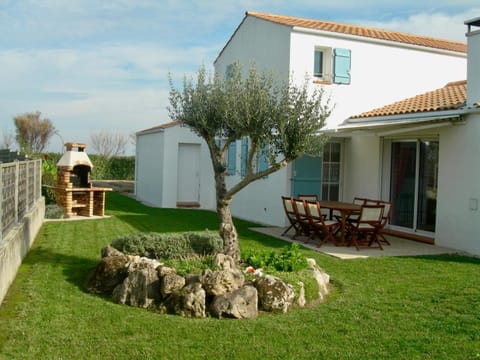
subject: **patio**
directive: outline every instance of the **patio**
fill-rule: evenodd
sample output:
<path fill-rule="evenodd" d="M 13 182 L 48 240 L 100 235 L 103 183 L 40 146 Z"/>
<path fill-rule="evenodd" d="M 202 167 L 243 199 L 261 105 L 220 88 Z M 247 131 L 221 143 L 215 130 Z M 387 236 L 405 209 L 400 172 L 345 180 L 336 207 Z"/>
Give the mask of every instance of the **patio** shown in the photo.
<path fill-rule="evenodd" d="M 342 259 L 352 259 L 387 256 L 409 256 L 430 255 L 453 254 L 459 254 L 458 250 L 448 248 L 405 239 L 388 235 L 386 237 L 391 245 L 384 245 L 382 250 L 375 248 L 370 249 L 366 248 L 357 251 L 354 246 L 346 247 L 340 246 L 336 246 L 330 242 L 325 243 L 321 247 L 317 247 L 318 239 L 311 240 L 308 244 L 303 242 L 308 238 L 300 235 L 296 241 L 291 238 L 293 231 L 288 233 L 284 236 L 280 235 L 284 232 L 285 228 L 281 227 L 255 227 L 250 229 L 282 240 L 290 242 L 295 242 L 310 249 L 335 257 Z"/>

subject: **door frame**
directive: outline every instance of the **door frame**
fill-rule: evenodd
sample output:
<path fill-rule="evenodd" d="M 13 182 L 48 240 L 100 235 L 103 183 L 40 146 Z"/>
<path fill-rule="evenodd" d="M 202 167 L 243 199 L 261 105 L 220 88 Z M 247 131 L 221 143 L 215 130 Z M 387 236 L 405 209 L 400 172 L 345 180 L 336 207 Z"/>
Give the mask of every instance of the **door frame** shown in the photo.
<path fill-rule="evenodd" d="M 388 228 L 394 230 L 406 233 L 415 234 L 428 237 L 434 239 L 435 237 L 435 232 L 426 231 L 417 228 L 418 214 L 419 177 L 419 152 L 420 154 L 419 143 L 422 141 L 434 141 L 439 142 L 439 136 L 424 136 L 397 137 L 389 138 L 383 138 L 382 145 L 382 170 L 381 193 L 381 197 L 387 199 L 391 200 L 391 184 L 392 158 L 391 160 L 392 152 L 392 144 L 396 142 L 416 142 L 415 173 L 416 171 L 415 177 L 414 210 L 413 227 L 410 228 L 388 224 Z"/>

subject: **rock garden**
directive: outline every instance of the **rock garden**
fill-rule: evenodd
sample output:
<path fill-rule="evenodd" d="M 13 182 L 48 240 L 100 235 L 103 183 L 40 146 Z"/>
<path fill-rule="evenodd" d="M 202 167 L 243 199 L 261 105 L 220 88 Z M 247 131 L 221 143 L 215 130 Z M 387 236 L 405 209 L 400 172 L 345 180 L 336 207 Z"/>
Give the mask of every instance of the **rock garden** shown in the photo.
<path fill-rule="evenodd" d="M 297 244 L 293 244 L 280 252 L 264 254 L 252 251 L 243 255 L 241 264 L 236 264 L 232 258 L 221 253 L 222 239 L 216 234 L 207 231 L 192 233 L 144 233 L 134 234 L 113 240 L 111 245 L 101 249 L 101 260 L 87 282 L 88 292 L 109 296 L 116 303 L 145 308 L 159 312 L 197 318 L 211 317 L 224 318 L 256 318 L 261 312 L 285 313 L 291 309 L 304 307 L 322 302 L 329 293 L 329 276 L 317 266 L 314 259 L 305 259 L 301 254 Z M 290 284 L 285 278 L 295 279 L 295 283 Z M 309 293 L 315 294 L 306 296 L 306 286 Z M 302 276 L 290 276 L 293 272 Z"/>

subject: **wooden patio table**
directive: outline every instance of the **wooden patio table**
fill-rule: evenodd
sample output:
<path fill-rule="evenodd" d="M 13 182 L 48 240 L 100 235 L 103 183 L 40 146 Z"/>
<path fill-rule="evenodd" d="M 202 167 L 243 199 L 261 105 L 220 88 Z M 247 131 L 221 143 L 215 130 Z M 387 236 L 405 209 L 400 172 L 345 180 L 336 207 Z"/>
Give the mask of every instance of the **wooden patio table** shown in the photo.
<path fill-rule="evenodd" d="M 361 207 L 360 205 L 346 202 L 334 201 L 327 200 L 323 201 L 320 201 L 321 208 L 330 209 L 332 214 L 333 209 L 341 213 L 340 241 L 335 243 L 336 246 L 346 245 L 347 242 L 345 237 L 346 231 L 347 218 L 352 214 L 360 213 Z"/>

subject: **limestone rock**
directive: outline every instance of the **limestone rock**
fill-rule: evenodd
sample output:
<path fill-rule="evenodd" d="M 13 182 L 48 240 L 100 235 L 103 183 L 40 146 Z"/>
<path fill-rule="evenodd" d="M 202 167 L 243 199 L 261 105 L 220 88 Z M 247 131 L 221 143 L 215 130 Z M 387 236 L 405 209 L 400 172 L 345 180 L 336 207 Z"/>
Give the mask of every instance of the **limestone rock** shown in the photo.
<path fill-rule="evenodd" d="M 294 290 L 292 286 L 284 282 L 280 279 L 271 275 L 267 275 L 258 279 L 255 284 L 258 292 L 258 301 L 260 309 L 271 312 L 279 312 L 286 313 L 294 300 Z"/>
<path fill-rule="evenodd" d="M 118 256 L 111 256 L 102 258 L 88 282 L 87 286 L 87 290 L 92 293 L 111 294 L 114 288 L 123 282 L 128 274 L 127 268 L 128 262 L 128 257 L 122 254 Z"/>
<path fill-rule="evenodd" d="M 128 305 L 147 308 L 155 301 L 161 300 L 160 299 L 159 278 L 155 268 L 151 266 L 131 272 L 124 281 L 113 290 L 112 298 L 115 302 Z"/>
<path fill-rule="evenodd" d="M 197 318 L 202 318 L 206 316 L 206 293 L 201 284 L 199 283 L 194 283 L 185 286 L 180 290 L 173 293 L 169 296 L 162 306 L 166 312 L 188 317 Z"/>
<path fill-rule="evenodd" d="M 162 277 L 168 274 L 176 274 L 176 270 L 175 269 L 164 265 L 160 265 L 157 269 L 158 275 L 160 277 Z"/>
<path fill-rule="evenodd" d="M 133 256 L 128 256 L 129 260 L 128 271 L 130 273 L 147 268 L 151 268 L 156 271 L 156 269 L 160 267 L 162 264 L 155 259 L 150 259 L 145 257 Z"/>
<path fill-rule="evenodd" d="M 329 286 L 328 288 L 330 276 L 327 273 L 317 266 L 315 259 L 309 258 L 307 261 L 309 265 L 309 270 L 311 270 L 313 274 L 313 276 L 317 282 L 319 289 L 319 299 L 322 301 L 326 299 L 326 297 L 329 293 Z"/>
<path fill-rule="evenodd" d="M 300 285 L 299 295 L 297 300 L 297 304 L 301 307 L 304 307 L 306 304 L 305 292 L 304 283 L 302 282 L 298 282 L 299 287 Z"/>
<path fill-rule="evenodd" d="M 160 283 L 160 292 L 163 297 L 167 297 L 170 294 L 181 289 L 182 289 L 185 284 L 185 278 L 179 275 L 173 273 L 169 273 L 162 277 Z"/>
<path fill-rule="evenodd" d="M 212 295 L 221 295 L 226 293 L 231 292 L 243 286 L 245 278 L 241 271 L 236 269 L 220 270 L 213 271 L 209 269 L 205 269 L 202 273 L 199 278 L 201 283 L 207 294 Z"/>
<path fill-rule="evenodd" d="M 101 254 L 102 258 L 114 256 L 125 256 L 125 254 L 114 248 L 110 246 L 106 246 L 101 250 Z"/>
<path fill-rule="evenodd" d="M 246 285 L 232 292 L 221 295 L 215 297 L 210 307 L 210 310 L 213 316 L 220 318 L 225 317 L 241 319 L 242 318 L 256 318 L 258 315 L 258 301 L 256 288 L 250 285 Z"/>
<path fill-rule="evenodd" d="M 239 269 L 238 268 L 234 260 L 231 256 L 223 254 L 224 253 L 217 253 L 213 261 L 213 265 L 217 268 L 222 270 L 237 269 Z"/>

